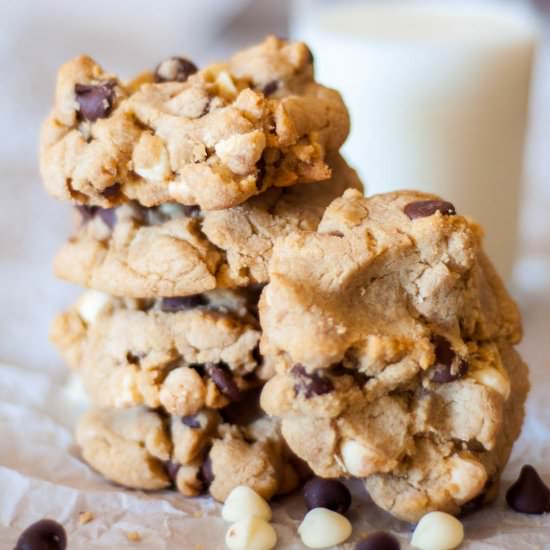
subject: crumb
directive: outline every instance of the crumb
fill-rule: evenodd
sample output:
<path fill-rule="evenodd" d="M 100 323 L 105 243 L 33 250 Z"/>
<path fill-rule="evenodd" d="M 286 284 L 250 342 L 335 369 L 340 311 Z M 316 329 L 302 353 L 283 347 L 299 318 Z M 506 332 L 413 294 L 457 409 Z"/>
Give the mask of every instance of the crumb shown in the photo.
<path fill-rule="evenodd" d="M 140 542 L 142 539 L 141 535 L 139 532 L 135 531 L 126 532 L 128 540 L 132 542 Z"/>
<path fill-rule="evenodd" d="M 80 512 L 78 520 L 80 525 L 82 525 L 86 524 L 90 522 L 94 519 L 94 515 L 91 511 Z"/>
<path fill-rule="evenodd" d="M 196 518 L 202 518 L 203 516 L 203 512 L 200 510 L 196 510 L 198 511 L 193 512 L 193 516 Z"/>

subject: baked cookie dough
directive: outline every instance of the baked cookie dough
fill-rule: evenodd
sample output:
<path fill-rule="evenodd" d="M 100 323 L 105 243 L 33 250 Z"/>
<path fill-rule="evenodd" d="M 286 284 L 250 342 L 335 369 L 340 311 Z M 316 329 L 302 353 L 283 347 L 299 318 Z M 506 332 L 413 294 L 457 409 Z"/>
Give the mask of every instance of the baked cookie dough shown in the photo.
<path fill-rule="evenodd" d="M 145 73 L 129 83 L 123 83 L 117 76 L 107 73 L 89 57 L 81 56 L 65 64 L 59 71 L 53 111 L 44 124 L 41 136 L 41 172 L 47 190 L 58 199 L 108 208 L 133 199 L 146 207 L 170 202 L 198 206 L 203 210 L 225 209 L 239 204 L 271 187 L 285 187 L 304 182 L 316 182 L 328 179 L 332 173 L 325 156 L 339 149 L 350 131 L 348 113 L 338 92 L 324 87 L 314 81 L 312 56 L 306 45 L 300 42 L 288 42 L 271 36 L 259 44 L 236 54 L 227 61 L 198 70 L 189 60 L 173 58 L 161 63 L 155 72 Z"/>
<path fill-rule="evenodd" d="M 237 291 L 221 290 L 189 297 L 146 300 L 117 299 L 96 291 L 86 291 L 74 307 L 55 318 L 51 332 L 51 339 L 80 378 L 92 402 L 99 407 L 133 407 L 139 405 L 162 409 L 168 413 L 181 416 L 192 415 L 205 408 L 218 409 L 238 400 L 247 389 L 259 386 L 271 373 L 269 365 L 258 353 L 260 332 L 257 316 L 258 288 Z"/>
<path fill-rule="evenodd" d="M 58 253 L 54 263 L 55 272 L 61 278 L 80 285 L 97 289 L 114 295 L 133 297 L 180 296 L 204 292 L 214 288 L 242 286 L 267 282 L 267 267 L 275 239 L 298 230 L 315 230 L 326 207 L 348 188 L 363 189 L 356 173 L 336 154 L 328 160 L 332 169 L 332 179 L 314 185 L 302 184 L 286 188 L 273 188 L 239 206 L 229 209 L 209 212 L 172 203 L 153 208 L 142 208 L 135 202 L 113 209 L 103 209 L 96 207 L 79 207 L 80 228 Z"/>
<path fill-rule="evenodd" d="M 269 281 L 260 299 L 261 351 L 275 362 L 277 373 L 262 390 L 262 405 L 267 413 L 282 418 L 282 431 L 291 449 L 321 477 L 365 477 L 368 488 L 386 486 L 390 489 L 373 490 L 374 500 L 400 518 L 415 521 L 432 508 L 453 512 L 482 493 L 487 482 L 498 477 L 519 430 L 528 383 L 526 369 L 511 347 L 522 339 L 519 312 L 481 248 L 482 229 L 470 219 L 456 214 L 453 205 L 430 195 L 406 191 L 364 198 L 359 192 L 348 191 L 328 207 L 316 232 L 298 232 L 277 241 L 270 266 Z M 408 477 L 414 489 L 390 499 L 394 487 Z M 511 373 L 519 375 L 516 391 L 512 386 Z M 422 472 L 434 475 L 418 481 Z"/>
<path fill-rule="evenodd" d="M 247 485 L 265 499 L 292 491 L 299 483 L 298 469 L 293 464 L 293 458 L 283 440 L 276 420 L 262 416 L 243 425 L 224 418 L 225 411 L 203 410 L 192 416 L 170 416 L 142 407 L 124 409 L 93 408 L 84 415 L 77 428 L 76 438 L 84 460 L 105 477 L 118 484 L 135 489 L 156 490 L 174 487 L 186 496 L 196 496 L 207 491 L 219 501 L 224 501 L 233 488 L 239 485 Z"/>

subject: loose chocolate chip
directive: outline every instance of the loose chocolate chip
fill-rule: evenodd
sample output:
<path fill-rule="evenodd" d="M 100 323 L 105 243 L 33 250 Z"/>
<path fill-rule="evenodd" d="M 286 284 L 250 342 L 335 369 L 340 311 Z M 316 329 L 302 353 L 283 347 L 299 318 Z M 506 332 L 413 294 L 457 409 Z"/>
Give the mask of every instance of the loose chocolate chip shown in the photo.
<path fill-rule="evenodd" d="M 198 476 L 199 480 L 204 484 L 205 489 L 209 487 L 214 480 L 215 476 L 213 472 L 212 464 L 211 460 L 209 456 L 207 456 L 204 461 L 199 471 Z"/>
<path fill-rule="evenodd" d="M 314 477 L 305 484 L 304 489 L 304 498 L 306 506 L 308 510 L 319 507 L 327 508 L 341 514 L 345 514 L 349 508 L 351 503 L 351 495 L 345 484 L 333 479 L 323 479 L 318 477 Z"/>
<path fill-rule="evenodd" d="M 207 304 L 207 300 L 200 294 L 182 297 L 172 297 L 162 298 L 160 307 L 163 312 L 175 312 L 193 309 Z"/>
<path fill-rule="evenodd" d="M 278 90 L 279 86 L 279 81 L 275 80 L 268 82 L 263 88 L 263 92 L 265 96 L 268 96 L 272 94 Z"/>
<path fill-rule="evenodd" d="M 241 396 L 240 391 L 233 378 L 231 373 L 223 368 L 212 363 L 207 363 L 205 366 L 208 374 L 211 378 L 216 386 L 224 396 L 225 396 L 231 401 L 238 401 Z"/>
<path fill-rule="evenodd" d="M 181 419 L 182 423 L 187 426 L 193 429 L 197 429 L 201 428 L 201 427 L 200 423 L 195 415 L 189 415 L 181 417 Z"/>
<path fill-rule="evenodd" d="M 97 214 L 104 223 L 112 230 L 116 223 L 116 208 L 108 208 L 106 209 L 102 208 L 98 208 Z"/>
<path fill-rule="evenodd" d="M 81 118 L 93 122 L 101 118 L 105 118 L 111 111 L 115 95 L 114 88 L 115 83 L 111 81 L 101 85 L 90 85 L 76 84 L 75 89 L 76 99 L 79 106 L 79 113 Z"/>
<path fill-rule="evenodd" d="M 361 541 L 355 546 L 355 550 L 400 550 L 400 544 L 396 538 L 392 534 L 384 532 L 377 532 L 370 535 L 365 539 Z"/>
<path fill-rule="evenodd" d="M 25 529 L 18 539 L 14 550 L 65 550 L 67 546 L 67 540 L 66 533 L 62 525 L 51 519 L 42 519 L 31 525 Z"/>
<path fill-rule="evenodd" d="M 185 82 L 190 76 L 198 71 L 198 67 L 194 63 L 187 59 L 179 57 L 172 57 L 165 60 L 159 64 L 155 70 L 155 82 L 167 82 L 172 81 Z"/>
<path fill-rule="evenodd" d="M 454 373 L 452 368 L 456 355 L 449 341 L 440 335 L 437 335 L 432 339 L 435 346 L 435 353 L 436 359 L 431 372 L 431 381 L 437 383 L 448 383 L 463 377 L 468 372 L 468 365 L 464 360 L 460 360 Z"/>
<path fill-rule="evenodd" d="M 508 490 L 506 494 L 506 500 L 509 506 L 514 510 L 521 513 L 530 514 L 541 514 L 550 512 L 550 490 L 545 484 L 535 469 L 530 465 L 525 465 L 521 470 L 520 474 L 517 480 Z"/>
<path fill-rule="evenodd" d="M 295 384 L 294 389 L 297 394 L 303 394 L 307 400 L 308 399 L 314 396 L 320 396 L 331 392 L 334 388 L 333 382 L 328 378 L 322 376 L 315 372 L 308 373 L 303 365 L 297 364 L 291 369 L 291 373 L 294 377 L 299 379 L 299 383 Z"/>
<path fill-rule="evenodd" d="M 179 470 L 181 466 L 180 464 L 170 461 L 172 460 L 168 460 L 164 462 L 164 467 L 167 474 L 174 484 L 175 485 L 176 484 L 177 476 Z"/>
<path fill-rule="evenodd" d="M 419 218 L 432 216 L 437 211 L 444 215 L 456 215 L 456 211 L 454 205 L 450 202 L 439 200 L 424 200 L 422 201 L 417 201 L 407 204 L 404 209 L 405 214 L 412 220 Z"/>
<path fill-rule="evenodd" d="M 106 198 L 111 199 L 115 198 L 119 195 L 121 187 L 119 183 L 116 183 L 106 188 L 102 191 L 102 195 Z"/>

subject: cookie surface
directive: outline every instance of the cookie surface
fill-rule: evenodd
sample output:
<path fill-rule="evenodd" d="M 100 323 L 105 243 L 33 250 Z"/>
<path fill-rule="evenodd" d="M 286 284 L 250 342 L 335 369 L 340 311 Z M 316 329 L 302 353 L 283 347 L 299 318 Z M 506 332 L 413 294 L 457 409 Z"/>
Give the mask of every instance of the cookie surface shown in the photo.
<path fill-rule="evenodd" d="M 204 292 L 214 288 L 242 286 L 267 282 L 267 267 L 275 239 L 297 230 L 315 230 L 326 206 L 348 188 L 362 189 L 361 184 L 356 174 L 339 155 L 329 158 L 333 175 L 331 179 L 314 185 L 302 184 L 283 189 L 271 189 L 239 206 L 230 209 L 208 212 L 173 204 L 145 209 L 134 203 L 114 209 L 81 208 L 80 228 L 58 253 L 54 265 L 56 274 L 65 280 L 120 296 L 138 297 L 179 296 Z"/>
<path fill-rule="evenodd" d="M 270 376 L 270 369 L 258 352 L 260 333 L 256 310 L 259 288 L 246 291 L 216 291 L 184 298 L 145 300 L 126 300 L 113 298 L 95 291 L 89 291 L 82 296 L 75 306 L 55 319 L 51 332 L 51 338 L 71 367 L 77 372 L 92 402 L 97 406 L 121 408 L 143 405 L 153 408 L 161 408 L 169 414 L 183 416 L 192 415 L 205 408 L 218 409 L 240 399 L 241 393 L 262 383 L 262 378 Z"/>
<path fill-rule="evenodd" d="M 415 486 L 431 498 L 412 500 L 386 498 L 383 488 L 373 497 L 380 505 L 400 517 L 412 522 L 434 507 L 454 512 L 481 493 L 490 476 L 498 476 L 519 430 L 510 430 L 505 450 L 500 442 L 504 424 L 522 416 L 527 384 L 526 371 L 519 358 L 510 359 L 513 345 L 521 339 L 521 325 L 518 310 L 482 250 L 480 226 L 455 212 L 453 206 L 433 196 L 405 191 L 365 198 L 350 190 L 327 208 L 317 232 L 299 232 L 277 241 L 270 266 L 270 280 L 260 299 L 261 351 L 273 359 L 278 372 L 262 390 L 262 405 L 268 414 L 282 418 L 282 431 L 291 449 L 321 477 L 365 477 L 370 489 L 376 479 L 391 479 L 388 488 L 410 467 L 411 479 L 420 471 L 434 473 Z M 462 484 L 462 494 L 446 482 L 451 474 L 475 481 Z M 524 377 L 514 398 L 509 374 L 514 370 Z M 493 470 L 486 468 L 482 457 L 491 457 Z"/>
<path fill-rule="evenodd" d="M 126 409 L 93 408 L 84 415 L 77 428 L 76 439 L 85 461 L 106 478 L 129 488 L 151 490 L 175 488 L 188 497 L 208 492 L 222 502 L 236 485 L 247 485 L 266 499 L 293 490 L 300 481 L 291 456 L 281 436 L 277 421 L 263 416 L 246 423 L 234 423 L 225 418 L 225 411 L 202 410 L 192 417 L 167 416 L 146 408 L 137 407 Z"/>
<path fill-rule="evenodd" d="M 63 66 L 59 73 L 53 111 L 44 124 L 41 137 L 41 172 L 47 190 L 57 198 L 83 204 L 112 207 L 132 199 L 148 207 L 170 202 L 199 206 L 203 211 L 233 207 L 272 187 L 286 187 L 302 182 L 316 182 L 328 179 L 332 175 L 325 156 L 339 149 L 349 132 L 349 115 L 338 93 L 314 82 L 311 53 L 305 44 L 268 37 L 264 42 L 238 53 L 227 61 L 198 70 L 187 60 L 173 59 L 161 64 L 155 73 L 146 73 L 128 84 L 106 72 L 89 57 L 81 56 Z"/>

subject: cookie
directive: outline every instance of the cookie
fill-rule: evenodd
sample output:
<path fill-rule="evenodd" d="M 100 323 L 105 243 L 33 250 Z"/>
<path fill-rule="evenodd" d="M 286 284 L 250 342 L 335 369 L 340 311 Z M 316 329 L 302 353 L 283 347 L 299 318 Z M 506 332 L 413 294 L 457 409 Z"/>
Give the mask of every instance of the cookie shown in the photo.
<path fill-rule="evenodd" d="M 55 319 L 51 332 L 51 338 L 71 367 L 76 370 L 92 402 L 99 407 L 133 407 L 139 405 L 164 409 L 167 413 L 181 416 L 192 415 L 205 408 L 217 409 L 239 400 L 243 392 L 262 383 L 262 379 L 270 375 L 270 367 L 258 353 L 260 332 L 256 309 L 259 288 L 238 291 L 220 290 L 190 297 L 143 300 L 118 299 L 95 291 L 89 291 L 82 296 L 75 306 Z"/>
<path fill-rule="evenodd" d="M 482 229 L 471 220 L 456 213 L 452 205 L 431 195 L 406 191 L 365 198 L 351 189 L 328 207 L 316 232 L 297 232 L 279 240 L 275 245 L 267 284 L 260 299 L 261 351 L 273 360 L 277 373 L 262 390 L 262 405 L 267 413 L 282 418 L 282 432 L 291 449 L 321 477 L 361 477 L 386 476 L 394 480 L 409 466 L 431 472 L 450 471 L 442 463 L 459 448 L 469 459 L 457 471 L 477 472 L 480 480 L 488 475 L 483 464 L 470 456 L 473 451 L 495 457 L 499 472 L 506 460 L 498 442 L 508 415 L 521 417 L 525 390 L 518 390 L 521 396 L 511 412 L 505 413 L 512 397 L 510 348 L 522 338 L 519 312 L 482 250 Z M 399 517 L 413 521 L 432 508 L 429 499 L 405 512 L 407 504 L 400 495 L 399 506 L 382 497 L 383 490 L 375 500 Z M 438 508 L 456 512 L 459 506 L 481 493 L 485 482 L 464 488 L 462 496 L 446 493 L 436 499 Z M 437 491 L 426 482 L 424 491 Z M 509 436 L 510 446 L 518 431 Z"/>
<path fill-rule="evenodd" d="M 304 182 L 312 183 L 328 179 L 332 173 L 325 156 L 339 149 L 349 132 L 349 115 L 339 93 L 314 82 L 311 53 L 305 44 L 268 37 L 264 42 L 236 54 L 226 62 L 198 69 L 189 60 L 174 58 L 163 62 L 155 72 L 145 73 L 126 85 L 115 75 L 106 72 L 89 57 L 81 56 L 65 64 L 59 71 L 53 111 L 42 128 L 40 163 L 42 176 L 47 190 L 58 199 L 109 208 L 132 199 L 147 207 L 170 202 L 198 206 L 203 210 L 225 209 L 239 204 L 271 187 L 285 187 Z"/>
<path fill-rule="evenodd" d="M 298 230 L 315 230 L 327 205 L 348 188 L 362 189 L 361 184 L 356 174 L 339 155 L 329 158 L 333 174 L 331 179 L 314 185 L 302 184 L 283 189 L 273 188 L 234 208 L 217 211 L 204 211 L 171 203 L 146 209 L 134 202 L 114 209 L 103 209 L 95 207 L 81 207 L 79 216 L 81 225 L 74 236 L 64 245 L 57 255 L 54 264 L 56 275 L 68 281 L 120 296 L 138 297 L 179 296 L 204 292 L 214 288 L 244 286 L 267 281 L 267 267 L 275 239 Z"/>
<path fill-rule="evenodd" d="M 281 436 L 277 421 L 263 416 L 245 424 L 233 423 L 224 418 L 225 411 L 204 410 L 191 417 L 166 416 L 156 411 L 140 407 L 124 409 L 94 408 L 86 413 L 77 426 L 76 439 L 85 461 L 109 480 L 130 488 L 152 490 L 175 488 L 187 496 L 195 496 L 207 491 L 218 500 L 223 501 L 235 486 L 247 485 L 266 499 L 294 490 L 300 480 L 292 458 Z"/>

